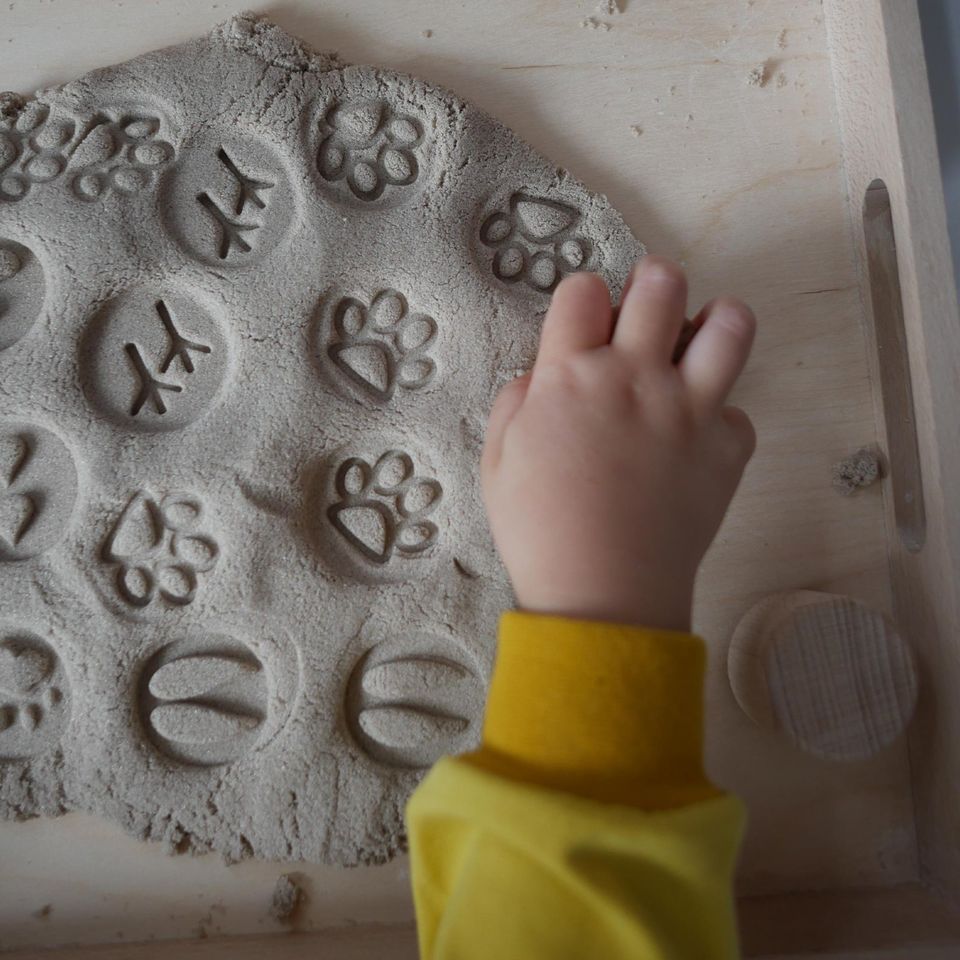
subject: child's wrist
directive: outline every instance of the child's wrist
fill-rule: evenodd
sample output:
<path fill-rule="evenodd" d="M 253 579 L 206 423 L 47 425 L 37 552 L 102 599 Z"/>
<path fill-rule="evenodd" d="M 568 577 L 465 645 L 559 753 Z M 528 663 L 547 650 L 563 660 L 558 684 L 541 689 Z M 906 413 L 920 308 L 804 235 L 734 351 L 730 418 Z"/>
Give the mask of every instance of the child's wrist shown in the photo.
<path fill-rule="evenodd" d="M 690 632 L 691 624 L 693 583 L 674 583 L 645 587 L 638 583 L 632 584 L 629 590 L 557 590 L 553 588 L 526 587 L 517 591 L 517 607 L 526 612 L 589 621 L 617 623 L 654 629 Z"/>

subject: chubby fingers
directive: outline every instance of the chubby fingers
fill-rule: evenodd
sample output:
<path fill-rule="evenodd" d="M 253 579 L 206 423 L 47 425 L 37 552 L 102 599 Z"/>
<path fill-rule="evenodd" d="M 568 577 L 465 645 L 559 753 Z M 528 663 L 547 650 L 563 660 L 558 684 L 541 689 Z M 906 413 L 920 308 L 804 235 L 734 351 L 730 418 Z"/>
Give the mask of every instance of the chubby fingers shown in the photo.
<path fill-rule="evenodd" d="M 723 405 L 747 362 L 755 335 L 756 321 L 753 313 L 747 305 L 735 298 L 721 297 L 706 304 L 694 322 L 698 329 L 678 365 L 678 369 L 696 404 L 703 410 L 712 410 Z"/>
<path fill-rule="evenodd" d="M 607 286 L 598 275 L 590 273 L 574 273 L 563 280 L 556 289 L 544 321 L 534 373 L 538 370 L 561 362 L 578 353 L 609 344 L 613 323 L 612 310 Z"/>
<path fill-rule="evenodd" d="M 651 364 L 666 367 L 671 363 L 684 320 L 687 297 L 686 277 L 681 267 L 669 259 L 648 254 L 636 266 L 627 284 L 622 300 L 612 341 L 613 346 L 628 356 L 635 364 L 645 366 Z"/>
<path fill-rule="evenodd" d="M 482 456 L 481 469 L 485 471 L 496 466 L 500 459 L 505 430 L 525 400 L 532 374 L 528 372 L 506 384 L 500 391 L 494 403 L 488 418 Z"/>

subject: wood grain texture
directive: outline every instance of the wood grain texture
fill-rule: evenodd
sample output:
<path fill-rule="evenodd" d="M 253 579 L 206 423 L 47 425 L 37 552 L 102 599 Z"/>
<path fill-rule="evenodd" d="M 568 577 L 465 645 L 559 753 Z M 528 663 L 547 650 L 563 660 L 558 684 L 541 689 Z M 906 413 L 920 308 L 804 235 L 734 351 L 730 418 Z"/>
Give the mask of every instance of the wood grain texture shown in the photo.
<path fill-rule="evenodd" d="M 899 0 L 870 0 L 852 4 L 837 2 L 825 4 L 842 134 L 852 227 L 860 271 L 871 371 L 879 384 L 879 354 L 866 245 L 857 213 L 872 182 L 881 178 L 889 193 L 913 400 L 926 523 L 926 539 L 921 551 L 912 553 L 898 537 L 895 504 L 888 496 L 885 510 L 896 621 L 915 647 L 924 692 L 909 737 L 921 870 L 925 879 L 960 900 L 960 752 L 955 748 L 960 739 L 960 657 L 957 652 L 960 641 L 960 507 L 954 491 L 960 470 L 960 434 L 956 427 L 960 400 L 960 317 L 951 262 L 932 115 L 916 3 Z M 889 446 L 881 391 L 874 393 L 882 445 Z"/>
<path fill-rule="evenodd" d="M 847 594 L 889 613 L 891 588 L 883 485 L 841 499 L 831 488 L 831 464 L 880 438 L 856 230 L 861 198 L 848 185 L 844 166 L 882 154 L 894 168 L 901 150 L 928 176 L 932 144 L 922 118 L 910 118 L 908 143 L 897 134 L 894 99 L 905 84 L 891 82 L 886 22 L 865 31 L 856 21 L 899 3 L 892 28 L 912 30 L 913 0 L 756 0 L 629 0 L 608 33 L 578 26 L 596 4 L 545 0 L 502 0 L 456 5 L 439 0 L 293 0 L 277 5 L 245 0 L 15 0 L 0 18 L 0 88 L 29 90 L 199 34 L 238 9 L 258 6 L 303 40 L 356 62 L 373 62 L 449 86 L 522 134 L 538 149 L 608 196 L 649 248 L 683 260 L 691 273 L 691 307 L 720 292 L 733 292 L 751 302 L 761 320 L 754 356 L 732 399 L 753 415 L 761 445 L 701 574 L 694 619 L 712 648 L 708 688 L 708 750 L 711 775 L 747 800 L 751 824 L 741 863 L 740 890 L 766 893 L 898 884 L 917 877 L 916 838 L 906 752 L 900 743 L 857 768 L 856 776 L 790 749 L 751 722 L 736 705 L 725 673 L 725 644 L 742 613 L 764 594 L 804 588 Z M 173 860 L 82 814 L 55 821 L 0 825 L 0 941 L 6 948 L 263 932 L 273 928 L 263 919 L 276 876 L 290 865 L 247 863 L 228 868 L 212 858 Z M 344 872 L 298 864 L 311 896 L 297 929 L 410 920 L 407 868 L 402 860 L 386 867 Z M 950 653 L 945 636 L 956 556 L 955 527 L 950 548 L 928 544 L 908 579 L 897 573 L 900 607 L 922 612 L 925 588 L 935 593 L 934 610 L 910 620 L 938 631 L 921 656 L 926 668 Z M 954 406 L 932 411 L 933 394 L 957 363 L 945 354 L 926 380 L 913 368 L 924 463 Z M 905 316 L 924 319 L 932 301 L 946 336 L 949 302 L 935 258 L 904 286 Z M 960 716 L 938 727 L 948 685 L 946 675 L 923 716 L 932 756 L 942 757 L 960 735 Z M 925 224 L 943 219 L 929 190 L 915 212 L 902 211 L 913 195 L 898 194 L 897 230 L 936 244 Z M 960 781 L 931 762 L 924 767 L 926 796 L 944 798 L 931 819 L 956 834 L 957 811 L 945 808 L 946 789 Z M 926 488 L 930 523 L 952 522 L 944 497 Z M 949 456 L 923 477 L 934 489 L 960 466 Z M 959 854 L 933 851 L 934 830 L 924 842 L 941 875 Z M 915 63 L 906 62 L 907 86 L 924 97 Z M 767 85 L 750 86 L 748 75 L 767 62 Z M 282 956 L 280 939 L 249 954 Z M 912 39 L 892 55 L 909 61 L 916 53 Z M 865 95 L 844 92 L 862 76 L 867 77 Z M 169 943 L 153 956 L 191 955 Z M 44 921 L 31 915 L 47 902 L 54 908 Z M 380 955 L 403 957 L 405 947 L 383 947 Z M 233 943 L 214 956 L 243 956 Z M 834 46 L 829 46 L 823 13 L 830 18 Z M 887 85 L 879 99 L 869 84 Z M 914 368 L 927 355 L 910 353 Z"/>
<path fill-rule="evenodd" d="M 368 960 L 417 960 L 416 928 L 408 924 L 367 925 L 361 930 L 354 928 L 320 931 L 310 934 L 277 934 L 269 936 L 229 937 L 217 939 L 198 939 L 136 943 L 107 946 L 69 947 L 54 952 L 33 950 L 18 951 L 3 955 L 5 960 L 50 960 L 51 956 L 59 960 L 173 960 L 260 960 Z"/>
<path fill-rule="evenodd" d="M 910 649 L 887 617 L 849 598 L 810 591 L 797 591 L 769 596 L 749 611 L 735 629 L 728 654 L 728 673 L 737 702 L 755 722 L 783 732 L 796 746 L 823 760 L 860 761 L 876 754 L 902 735 L 912 715 L 917 697 L 917 676 Z"/>

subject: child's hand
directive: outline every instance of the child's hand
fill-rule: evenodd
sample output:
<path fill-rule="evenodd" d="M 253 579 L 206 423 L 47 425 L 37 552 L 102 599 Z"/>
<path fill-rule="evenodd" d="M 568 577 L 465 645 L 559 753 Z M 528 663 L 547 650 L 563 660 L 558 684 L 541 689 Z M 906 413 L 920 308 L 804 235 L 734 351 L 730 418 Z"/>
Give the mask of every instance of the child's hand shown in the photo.
<path fill-rule="evenodd" d="M 707 304 L 693 323 L 697 331 L 678 364 L 671 362 L 686 313 L 686 281 L 682 269 L 667 260 L 648 255 L 634 270 L 615 320 L 605 283 L 595 274 L 573 274 L 557 288 L 543 328 L 535 369 L 502 389 L 490 417 L 482 467 L 484 495 L 494 538 L 512 579 L 519 606 L 528 611 L 678 630 L 690 628 L 693 585 L 698 565 L 716 533 L 755 446 L 755 433 L 745 412 L 723 404 L 747 360 L 755 330 L 754 316 L 746 305 L 726 297 Z"/>

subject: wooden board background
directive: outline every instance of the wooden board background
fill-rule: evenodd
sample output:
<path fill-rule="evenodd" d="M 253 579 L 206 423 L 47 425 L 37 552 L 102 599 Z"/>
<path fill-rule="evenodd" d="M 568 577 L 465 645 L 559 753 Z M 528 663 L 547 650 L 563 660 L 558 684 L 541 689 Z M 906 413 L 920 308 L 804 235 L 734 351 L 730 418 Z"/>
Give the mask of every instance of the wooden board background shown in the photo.
<path fill-rule="evenodd" d="M 734 399 L 749 410 L 757 427 L 760 447 L 700 580 L 695 621 L 711 646 L 708 716 L 709 766 L 716 779 L 745 797 L 752 820 L 741 867 L 741 889 L 751 894 L 909 882 L 917 876 L 916 847 L 905 747 L 896 746 L 871 762 L 835 767 L 807 757 L 745 719 L 728 688 L 724 660 L 727 640 L 739 615 L 770 591 L 801 588 L 845 592 L 887 611 L 891 602 L 881 490 L 841 499 L 830 488 L 831 463 L 877 439 L 852 228 L 861 198 L 847 198 L 831 67 L 820 0 L 626 0 L 608 32 L 579 25 L 595 13 L 595 0 L 339 0 L 290 0 L 272 5 L 243 0 L 5 0 L 0 5 L 0 87 L 28 91 L 202 32 L 237 9 L 255 6 L 316 47 L 338 50 L 344 58 L 418 74 L 475 101 L 598 191 L 605 192 L 649 248 L 683 260 L 690 272 L 693 301 L 729 291 L 748 299 L 761 319 L 756 351 Z M 268 931 L 267 907 L 275 876 L 291 868 L 304 876 L 311 900 L 298 925 L 306 930 L 363 921 L 396 922 L 410 918 L 405 862 L 365 871 L 257 863 L 226 867 L 215 858 L 173 859 L 90 817 L 73 815 L 58 821 L 0 825 L 0 947 Z M 749 71 L 766 61 L 770 80 L 762 87 L 748 85 Z M 44 920 L 32 914 L 48 902 L 53 908 Z"/>

